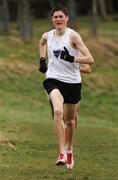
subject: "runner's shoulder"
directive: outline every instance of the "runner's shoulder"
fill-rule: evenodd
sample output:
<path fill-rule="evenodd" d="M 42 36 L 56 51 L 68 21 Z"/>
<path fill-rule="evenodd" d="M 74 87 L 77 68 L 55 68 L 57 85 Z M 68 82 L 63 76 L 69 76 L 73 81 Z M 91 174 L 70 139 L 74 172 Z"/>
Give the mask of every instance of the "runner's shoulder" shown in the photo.
<path fill-rule="evenodd" d="M 76 31 L 72 29 L 71 31 L 71 35 L 70 33 L 72 39 L 81 38 L 80 34 Z"/>
<path fill-rule="evenodd" d="M 42 38 L 46 40 L 47 40 L 48 34 L 48 32 L 44 32 L 42 35 Z"/>

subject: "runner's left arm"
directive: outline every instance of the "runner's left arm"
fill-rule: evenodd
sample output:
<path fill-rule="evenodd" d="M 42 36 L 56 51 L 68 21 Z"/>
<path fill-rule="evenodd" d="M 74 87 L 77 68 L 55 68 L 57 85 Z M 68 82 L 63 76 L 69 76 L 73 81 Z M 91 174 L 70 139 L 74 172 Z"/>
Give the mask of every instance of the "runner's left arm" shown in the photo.
<path fill-rule="evenodd" d="M 81 37 L 78 33 L 74 31 L 73 36 L 72 34 L 72 39 L 73 45 L 75 48 L 79 50 L 82 55 L 83 56 L 80 56 L 74 57 L 74 62 L 78 62 L 79 63 L 92 65 L 94 62 L 94 60 L 89 50 L 84 43 Z"/>

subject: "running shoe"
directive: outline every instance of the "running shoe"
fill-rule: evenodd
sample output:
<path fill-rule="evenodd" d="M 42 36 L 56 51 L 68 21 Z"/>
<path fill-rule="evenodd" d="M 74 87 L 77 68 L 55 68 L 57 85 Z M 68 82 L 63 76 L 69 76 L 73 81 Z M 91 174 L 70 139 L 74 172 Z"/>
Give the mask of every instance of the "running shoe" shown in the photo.
<path fill-rule="evenodd" d="M 66 165 L 67 169 L 71 169 L 70 170 L 74 167 L 74 160 L 73 153 L 71 152 L 67 152 L 67 158 Z"/>
<path fill-rule="evenodd" d="M 62 153 L 60 153 L 57 161 L 56 160 L 56 164 L 57 166 L 61 165 L 65 165 L 66 161 L 66 154 Z"/>

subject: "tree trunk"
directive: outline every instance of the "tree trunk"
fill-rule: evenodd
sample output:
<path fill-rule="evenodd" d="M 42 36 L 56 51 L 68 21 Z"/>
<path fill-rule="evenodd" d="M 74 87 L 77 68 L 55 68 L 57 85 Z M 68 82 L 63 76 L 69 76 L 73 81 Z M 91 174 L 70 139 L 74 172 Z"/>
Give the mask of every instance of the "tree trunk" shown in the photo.
<path fill-rule="evenodd" d="M 9 15 L 8 4 L 7 0 L 2 0 L 0 6 L 0 30 L 1 32 L 8 33 L 9 27 Z"/>
<path fill-rule="evenodd" d="M 94 36 L 97 35 L 97 0 L 92 0 L 92 33 Z"/>
<path fill-rule="evenodd" d="M 54 0 L 50 0 L 50 4 L 52 9 L 53 9 L 55 5 Z"/>
<path fill-rule="evenodd" d="M 106 8 L 109 14 L 110 12 L 111 16 L 114 11 L 113 2 L 112 0 L 111 0 L 107 0 Z"/>
<path fill-rule="evenodd" d="M 101 18 L 104 22 L 105 21 L 107 20 L 107 16 L 106 7 L 105 0 L 98 0 L 99 5 L 100 9 Z"/>
<path fill-rule="evenodd" d="M 19 0 L 18 18 L 20 30 L 21 32 L 21 36 L 23 40 L 28 42 L 31 41 L 32 37 L 32 24 L 30 10 L 30 5 L 29 0 Z"/>
<path fill-rule="evenodd" d="M 77 18 L 76 11 L 76 4 L 75 0 L 69 0 L 68 5 L 69 12 L 70 16 L 70 24 L 69 22 L 70 27 L 76 29 L 77 25 L 76 24 L 76 16 Z"/>

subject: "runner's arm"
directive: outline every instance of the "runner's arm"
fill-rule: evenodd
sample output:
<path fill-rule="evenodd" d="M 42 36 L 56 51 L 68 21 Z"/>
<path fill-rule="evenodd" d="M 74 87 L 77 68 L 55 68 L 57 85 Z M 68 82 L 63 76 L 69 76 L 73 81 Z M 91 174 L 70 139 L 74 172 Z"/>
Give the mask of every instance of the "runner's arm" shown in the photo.
<path fill-rule="evenodd" d="M 74 31 L 73 35 L 72 36 L 72 42 L 74 47 L 79 50 L 82 55 L 83 56 L 80 56 L 74 57 L 74 61 L 79 63 L 88 64 L 92 65 L 94 62 L 94 60 L 90 52 L 84 43 L 80 35 Z"/>
<path fill-rule="evenodd" d="M 47 33 L 44 33 L 41 38 L 39 44 L 39 51 L 40 57 L 46 57 L 47 41 Z"/>
<path fill-rule="evenodd" d="M 90 65 L 86 64 L 80 64 L 80 72 L 83 73 L 91 73 L 91 69 Z"/>
<path fill-rule="evenodd" d="M 42 73 L 46 73 L 47 70 L 46 57 L 47 41 L 47 33 L 44 33 L 41 38 L 40 42 L 39 43 L 39 52 L 40 56 L 39 63 L 39 71 Z"/>

